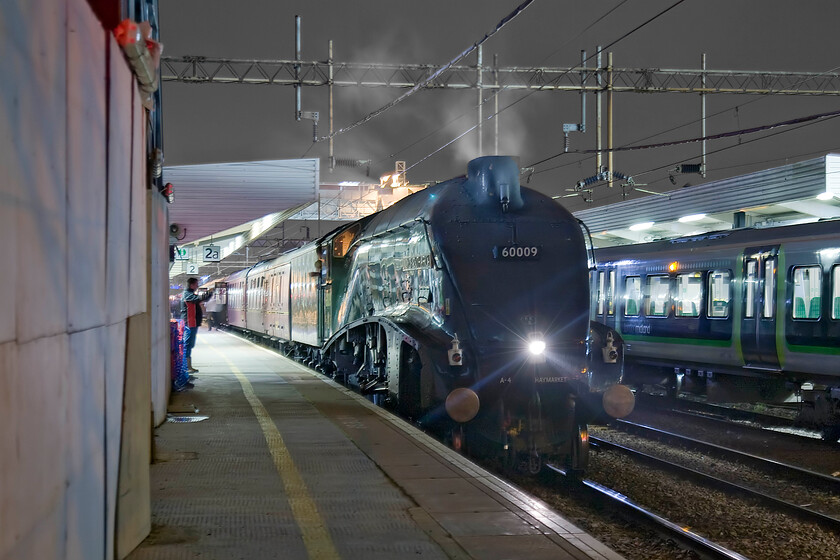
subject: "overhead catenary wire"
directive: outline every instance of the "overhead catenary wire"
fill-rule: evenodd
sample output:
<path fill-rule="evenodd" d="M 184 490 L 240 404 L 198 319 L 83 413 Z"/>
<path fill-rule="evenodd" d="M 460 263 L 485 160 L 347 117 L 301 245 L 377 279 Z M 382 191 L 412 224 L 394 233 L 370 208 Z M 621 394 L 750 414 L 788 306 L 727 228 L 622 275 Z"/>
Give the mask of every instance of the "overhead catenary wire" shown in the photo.
<path fill-rule="evenodd" d="M 802 129 L 803 128 L 827 122 L 836 118 L 840 117 L 840 114 L 817 120 L 812 120 L 791 128 L 786 128 L 764 136 L 752 139 L 730 146 L 722 147 L 707 153 L 713 154 L 742 147 L 752 143 L 768 139 L 772 137 Z M 637 173 L 631 174 L 635 178 L 640 177 L 671 168 L 683 160 L 679 160 L 663 165 L 659 166 Z M 615 195 L 607 196 L 600 199 L 602 202 L 618 196 L 624 196 L 624 193 L 618 193 Z M 822 150 L 812 153 L 820 153 L 824 150 Z M 800 156 L 790 156 L 794 158 Z M 801 154 L 805 156 L 810 154 Z M 557 198 L 560 196 L 556 196 L 552 198 Z M 664 178 L 656 181 L 664 180 Z"/>
<path fill-rule="evenodd" d="M 677 130 L 700 122 L 702 118 L 692 120 L 665 130 L 657 132 L 630 142 L 626 146 L 632 146 L 639 142 Z M 707 116 L 705 120 L 727 113 L 732 110 L 737 110 L 745 106 L 768 99 L 766 95 L 737 105 L 733 107 L 728 107 L 717 112 Z M 571 162 L 540 170 L 534 172 L 530 175 L 536 175 L 544 173 L 593 159 L 595 155 L 590 156 L 578 159 Z M 536 162 L 530 163 L 527 167 L 533 167 L 569 153 L 584 153 L 582 152 L 567 152 L 565 151 L 554 154 Z M 819 73 L 820 75 L 832 73 L 840 69 L 840 66 Z M 793 87 L 797 87 L 805 82 L 804 78 Z"/>
<path fill-rule="evenodd" d="M 493 30 L 487 33 L 483 37 L 440 68 L 425 79 L 418 83 L 413 87 L 402 95 L 357 121 L 328 135 L 317 138 L 317 141 L 324 141 L 349 131 L 369 121 L 393 107 L 426 86 L 440 75 L 476 49 L 499 31 L 508 23 L 514 19 L 532 4 L 536 0 L 525 0 L 499 22 Z"/>
<path fill-rule="evenodd" d="M 602 49 L 605 50 L 613 46 L 683 3 L 686 0 L 678 0 L 670 6 L 664 9 L 611 42 Z M 528 98 L 532 95 L 536 93 L 544 90 L 544 88 L 554 84 L 569 73 L 573 69 L 568 69 L 546 84 L 529 92 L 525 95 L 484 119 L 489 120 L 496 117 L 503 112 Z M 478 123 L 456 137 L 425 156 L 407 168 L 407 171 L 441 151 L 462 137 L 479 127 Z M 598 55 L 592 54 L 580 63 L 584 64 Z"/>
<path fill-rule="evenodd" d="M 629 0 L 622 0 L 621 2 L 594 20 L 575 36 L 562 43 L 556 50 L 550 53 L 543 58 L 541 64 L 572 42 L 576 40 L 580 37 L 587 31 L 605 19 Z M 392 158 L 410 148 L 444 130 L 453 123 L 467 116 L 470 112 L 464 112 L 426 135 L 381 159 L 377 160 L 378 163 L 384 160 Z M 492 100 L 503 92 L 507 91 L 507 87 L 502 86 L 481 103 L 484 104 Z M 438 148 L 435 152 L 426 155 L 419 161 L 424 161 L 433 155 L 439 152 L 442 148 Z M 486 120 L 489 120 L 496 117 L 496 114 L 490 114 Z M 479 106 L 477 104 L 472 106 L 470 110 L 474 109 Z M 466 134 L 460 134 L 455 140 L 459 139 Z M 475 127 L 471 127 L 466 133 L 471 132 Z M 451 141 L 443 146 L 444 148 L 452 143 Z M 414 167 L 418 162 L 417 162 L 410 167 Z"/>

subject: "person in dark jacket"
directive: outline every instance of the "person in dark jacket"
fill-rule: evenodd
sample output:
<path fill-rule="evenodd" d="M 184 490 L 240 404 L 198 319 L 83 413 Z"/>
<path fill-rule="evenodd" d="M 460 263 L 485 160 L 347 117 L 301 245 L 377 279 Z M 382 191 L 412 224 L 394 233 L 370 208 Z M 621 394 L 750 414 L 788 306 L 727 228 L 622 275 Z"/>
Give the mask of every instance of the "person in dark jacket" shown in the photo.
<path fill-rule="evenodd" d="M 182 294 L 180 311 L 181 319 L 184 323 L 184 355 L 187 362 L 188 373 L 197 373 L 199 370 L 193 367 L 191 361 L 191 352 L 196 342 L 197 333 L 202 321 L 202 310 L 201 303 L 213 295 L 212 289 L 202 296 L 195 293 L 198 286 L 198 279 L 193 277 L 188 279 L 187 288 Z"/>

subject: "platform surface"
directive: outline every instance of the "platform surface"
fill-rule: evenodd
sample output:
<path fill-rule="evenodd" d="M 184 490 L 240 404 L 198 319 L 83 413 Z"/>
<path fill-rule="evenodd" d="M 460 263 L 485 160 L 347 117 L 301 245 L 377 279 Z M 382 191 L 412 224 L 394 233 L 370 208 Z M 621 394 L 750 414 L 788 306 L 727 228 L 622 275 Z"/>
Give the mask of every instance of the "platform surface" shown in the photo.
<path fill-rule="evenodd" d="M 151 466 L 153 530 L 151 535 L 128 557 L 132 560 L 232 559 L 348 559 L 567 560 L 619 560 L 620 556 L 561 517 L 540 501 L 511 486 L 400 419 L 328 379 L 311 372 L 273 352 L 229 334 L 201 329 L 192 363 L 200 369 L 195 389 L 173 395 L 168 421 L 155 431 L 155 463 Z"/>

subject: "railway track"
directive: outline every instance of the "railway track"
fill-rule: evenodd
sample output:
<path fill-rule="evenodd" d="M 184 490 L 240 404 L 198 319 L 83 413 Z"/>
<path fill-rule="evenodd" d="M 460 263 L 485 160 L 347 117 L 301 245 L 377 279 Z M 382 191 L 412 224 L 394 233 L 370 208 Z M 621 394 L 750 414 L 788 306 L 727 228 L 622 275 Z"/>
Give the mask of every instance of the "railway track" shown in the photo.
<path fill-rule="evenodd" d="M 551 465 L 547 465 L 548 470 L 561 477 L 568 484 L 573 484 L 578 491 L 586 495 L 585 499 L 595 501 L 633 523 L 640 523 L 648 527 L 663 538 L 673 540 L 685 550 L 693 552 L 703 559 L 708 560 L 748 560 L 748 558 L 696 533 L 653 512 L 636 503 L 626 496 L 619 492 L 592 480 L 572 478 L 564 469 Z"/>
<path fill-rule="evenodd" d="M 695 450 L 707 455 L 711 455 L 739 462 L 762 470 L 774 476 L 783 476 L 788 479 L 797 480 L 805 484 L 816 486 L 840 496 L 840 477 L 832 476 L 775 460 L 671 432 L 658 428 L 626 420 L 618 420 L 612 425 L 622 431 L 665 442 L 671 445 L 676 445 Z"/>
<path fill-rule="evenodd" d="M 699 484 L 711 486 L 731 494 L 738 494 L 744 497 L 756 500 L 766 506 L 796 517 L 803 521 L 815 523 L 829 530 L 840 533 L 840 519 L 822 513 L 809 508 L 786 501 L 766 493 L 711 475 L 699 471 L 634 449 L 599 438 L 590 436 L 590 442 L 601 448 L 615 450 L 663 470 L 673 473 Z M 817 473 L 812 473 L 798 468 L 771 462 L 774 468 L 781 466 L 794 469 L 800 475 L 804 472 L 816 476 L 816 480 L 824 482 L 826 477 Z M 764 460 L 754 456 L 747 456 L 751 460 Z M 674 441 L 683 441 L 679 439 Z"/>

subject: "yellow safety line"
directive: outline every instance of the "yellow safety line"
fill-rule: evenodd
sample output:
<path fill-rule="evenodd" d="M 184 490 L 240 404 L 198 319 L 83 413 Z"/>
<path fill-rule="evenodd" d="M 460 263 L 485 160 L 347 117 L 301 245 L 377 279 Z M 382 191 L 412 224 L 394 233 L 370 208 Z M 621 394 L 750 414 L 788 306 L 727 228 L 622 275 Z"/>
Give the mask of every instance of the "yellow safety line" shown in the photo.
<path fill-rule="evenodd" d="M 306 485 L 294 463 L 279 431 L 262 403 L 256 395 L 251 384 L 245 376 L 228 358 L 213 348 L 227 363 L 241 384 L 243 392 L 259 422 L 275 466 L 283 482 L 288 500 L 297 524 L 300 529 L 310 560 L 340 560 L 339 556 L 314 501 L 310 495 Z"/>

